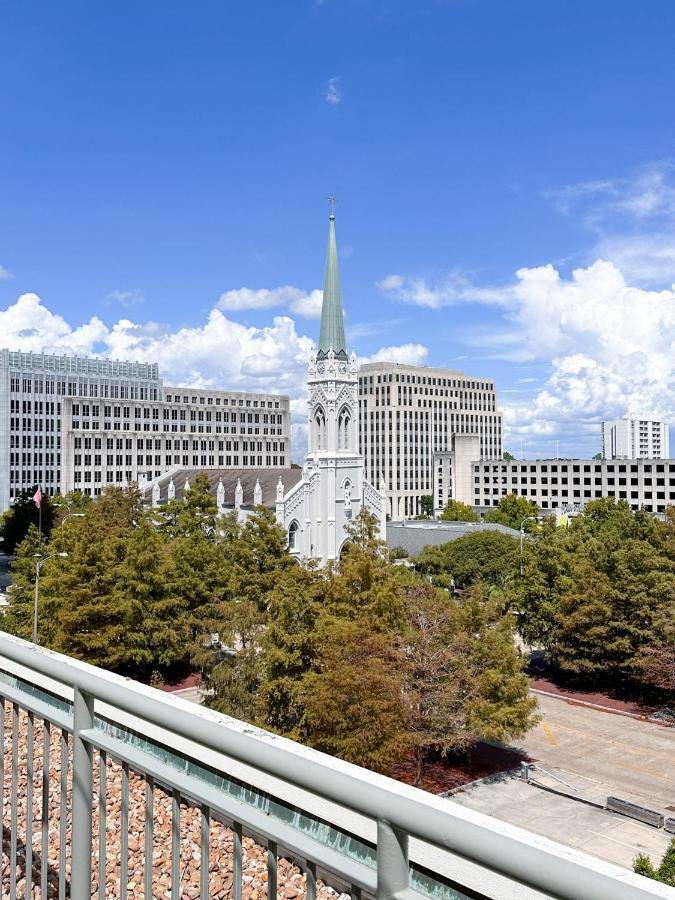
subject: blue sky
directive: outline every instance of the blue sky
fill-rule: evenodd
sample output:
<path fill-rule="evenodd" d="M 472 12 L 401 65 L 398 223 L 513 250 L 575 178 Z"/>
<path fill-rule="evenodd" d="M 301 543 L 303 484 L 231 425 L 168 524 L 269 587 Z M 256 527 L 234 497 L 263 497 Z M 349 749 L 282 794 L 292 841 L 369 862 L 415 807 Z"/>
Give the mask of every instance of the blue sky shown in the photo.
<path fill-rule="evenodd" d="M 675 5 L 670 2 L 475 0 L 334 0 L 290 2 L 34 2 L 0 5 L 0 328 L 11 347 L 59 349 L 158 359 L 168 379 L 228 387 L 278 388 L 292 394 L 298 422 L 303 418 L 303 369 L 316 321 L 326 239 L 326 194 L 335 192 L 347 333 L 360 356 L 426 361 L 496 379 L 508 427 L 507 447 L 526 454 L 585 453 L 598 450 L 598 419 L 631 411 L 675 418 L 675 189 L 673 116 Z"/>

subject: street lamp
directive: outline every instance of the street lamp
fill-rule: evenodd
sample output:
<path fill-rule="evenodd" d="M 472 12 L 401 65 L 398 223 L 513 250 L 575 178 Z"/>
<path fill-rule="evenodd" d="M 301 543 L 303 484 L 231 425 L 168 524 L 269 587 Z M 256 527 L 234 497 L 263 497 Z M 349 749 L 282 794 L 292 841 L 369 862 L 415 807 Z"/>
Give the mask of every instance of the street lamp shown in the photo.
<path fill-rule="evenodd" d="M 76 513 L 71 512 L 66 515 L 62 520 L 61 524 L 64 524 L 69 518 L 74 517 L 85 517 L 84 513 Z"/>
<path fill-rule="evenodd" d="M 34 595 L 33 629 L 32 636 L 33 643 L 38 644 L 38 613 L 39 591 L 39 580 L 41 567 L 46 562 L 56 557 L 63 558 L 68 558 L 68 552 L 64 551 L 45 557 L 42 557 L 36 554 L 35 584 Z"/>
<path fill-rule="evenodd" d="M 521 521 L 520 530 L 520 572 L 521 578 L 524 574 L 523 557 L 523 542 L 525 533 L 524 528 L 525 522 L 529 520 L 538 521 L 537 516 L 527 516 Z"/>

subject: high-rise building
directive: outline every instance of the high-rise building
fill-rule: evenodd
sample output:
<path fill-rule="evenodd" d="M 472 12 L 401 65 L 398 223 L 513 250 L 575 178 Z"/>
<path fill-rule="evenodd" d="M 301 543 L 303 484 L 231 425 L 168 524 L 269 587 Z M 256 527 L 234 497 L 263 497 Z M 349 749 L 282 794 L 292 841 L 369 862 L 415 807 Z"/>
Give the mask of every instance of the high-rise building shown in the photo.
<path fill-rule="evenodd" d="M 477 436 L 479 457 L 483 459 L 500 459 L 502 454 L 502 415 L 497 410 L 495 385 L 492 380 L 473 377 L 456 370 L 384 362 L 363 364 L 359 370 L 360 449 L 365 458 L 367 478 L 377 484 L 382 475 L 386 486 L 390 518 L 397 519 L 415 516 L 421 512 L 421 497 L 433 495 L 433 455 L 451 449 L 453 434 L 471 434 Z"/>
<path fill-rule="evenodd" d="M 650 459 L 669 458 L 669 428 L 666 422 L 644 418 L 640 419 L 625 417 L 618 420 L 602 422 L 602 431 L 603 457 L 609 459 L 623 458 L 628 459 L 646 458 Z"/>
<path fill-rule="evenodd" d="M 18 493 L 39 484 L 44 492 L 50 494 L 60 490 L 62 457 L 62 404 L 67 397 L 80 398 L 86 403 L 157 401 L 162 393 L 157 364 L 149 364 L 41 353 L 14 352 L 0 349 L 0 511 L 6 510 Z"/>
<path fill-rule="evenodd" d="M 287 396 L 163 387 L 157 364 L 139 363 L 42 353 L 29 353 L 0 350 L 0 512 L 8 508 L 18 493 L 39 484 L 47 495 L 76 488 L 95 496 L 107 484 L 127 483 L 152 477 L 178 463 L 198 464 L 200 468 L 225 467 L 242 468 L 263 465 L 290 466 L 290 424 L 289 401 Z"/>

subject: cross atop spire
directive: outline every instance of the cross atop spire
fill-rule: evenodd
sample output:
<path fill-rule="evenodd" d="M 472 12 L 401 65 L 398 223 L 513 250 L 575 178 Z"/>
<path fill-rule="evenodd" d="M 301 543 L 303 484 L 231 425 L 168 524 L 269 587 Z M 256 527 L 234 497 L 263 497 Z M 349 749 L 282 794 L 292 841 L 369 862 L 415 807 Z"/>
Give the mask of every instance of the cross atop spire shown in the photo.
<path fill-rule="evenodd" d="M 334 209 L 335 199 L 332 194 L 328 199 L 330 205 L 328 246 L 327 251 L 320 331 L 317 359 L 325 359 L 331 349 L 337 359 L 347 360 L 346 343 L 338 267 L 338 259 L 335 232 L 335 222 Z"/>

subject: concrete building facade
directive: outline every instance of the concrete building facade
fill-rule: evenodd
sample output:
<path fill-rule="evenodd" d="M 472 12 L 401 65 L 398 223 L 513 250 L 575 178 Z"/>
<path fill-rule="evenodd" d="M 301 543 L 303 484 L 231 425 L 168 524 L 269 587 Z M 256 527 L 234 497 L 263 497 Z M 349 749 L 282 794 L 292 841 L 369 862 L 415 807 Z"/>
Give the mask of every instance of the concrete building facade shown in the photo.
<path fill-rule="evenodd" d="M 388 363 L 366 363 L 359 369 L 359 447 L 365 459 L 367 477 L 375 484 L 382 476 L 387 489 L 388 515 L 394 520 L 416 516 L 421 510 L 421 497 L 434 493 L 433 455 L 451 450 L 453 434 L 471 434 L 477 438 L 477 458 L 500 459 L 502 454 L 502 416 L 498 409 L 494 381 L 469 376 L 458 370 Z"/>
<path fill-rule="evenodd" d="M 165 387 L 162 400 L 96 403 L 66 398 L 63 404 L 63 467 L 61 483 L 62 493 L 77 489 L 97 497 L 106 486 L 137 483 L 141 486 L 176 467 L 207 469 L 271 467 L 290 468 L 290 422 L 289 399 L 285 396 L 237 392 L 213 391 L 179 387 Z"/>
<path fill-rule="evenodd" d="M 161 395 L 162 386 L 157 365 L 42 353 L 14 352 L 0 349 L 0 511 L 6 510 L 19 492 L 40 484 L 44 493 L 51 494 L 61 490 L 62 448 L 62 414 L 65 401 L 77 399 L 85 403 L 97 404 L 139 401 L 156 401 Z"/>
<path fill-rule="evenodd" d="M 263 465 L 290 467 L 290 414 L 288 396 L 164 387 L 157 365 L 53 354 L 0 351 L 0 511 L 6 510 L 20 492 L 39 484 L 46 495 L 77 489 L 96 496 L 106 484 L 124 484 L 153 478 L 177 464 L 210 468 L 221 467 L 244 468 Z"/>
<path fill-rule="evenodd" d="M 634 459 L 638 458 L 657 459 L 666 459 L 670 456 L 669 439 L 669 427 L 666 422 L 644 418 L 639 419 L 626 417 L 618 420 L 603 421 L 601 426 L 602 440 L 602 453 L 604 458 L 611 459 Z"/>
<path fill-rule="evenodd" d="M 627 501 L 634 510 L 642 508 L 649 512 L 663 514 L 668 505 L 675 505 L 675 459 L 550 459 L 528 460 L 481 460 L 475 456 L 476 445 L 474 436 L 459 436 L 454 437 L 452 450 L 434 455 L 434 508 L 439 513 L 451 498 L 481 509 L 497 506 L 501 497 L 511 493 L 533 500 L 543 512 L 582 505 L 590 500 L 606 497 Z"/>

